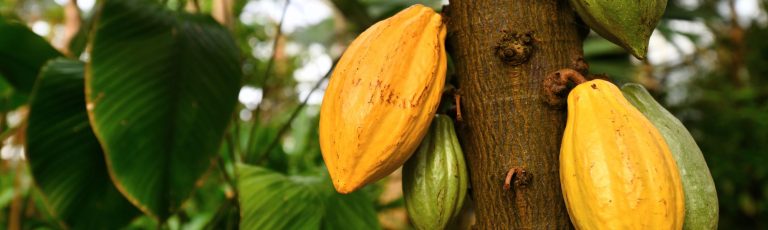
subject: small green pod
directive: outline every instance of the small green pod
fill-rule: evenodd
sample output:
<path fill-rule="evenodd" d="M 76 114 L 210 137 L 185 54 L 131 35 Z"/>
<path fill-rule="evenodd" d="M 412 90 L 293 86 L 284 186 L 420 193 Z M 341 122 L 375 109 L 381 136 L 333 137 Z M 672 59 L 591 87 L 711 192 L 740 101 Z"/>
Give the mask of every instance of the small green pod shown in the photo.
<path fill-rule="evenodd" d="M 437 115 L 433 120 L 429 130 L 415 153 L 405 164 L 403 168 L 403 194 L 408 215 L 415 228 L 423 230 L 444 229 L 460 214 L 468 186 L 468 175 L 463 154 L 456 135 L 452 121 L 449 117 L 442 115 Z"/>
<path fill-rule="evenodd" d="M 661 133 L 667 143 L 676 162 L 681 177 L 685 199 L 685 216 L 683 229 L 692 230 L 717 229 L 719 212 L 718 200 L 714 183 L 708 167 L 700 149 L 691 135 L 679 120 L 657 102 L 642 85 L 630 83 L 623 86 L 622 91 L 628 101 L 632 104 L 651 121 Z"/>

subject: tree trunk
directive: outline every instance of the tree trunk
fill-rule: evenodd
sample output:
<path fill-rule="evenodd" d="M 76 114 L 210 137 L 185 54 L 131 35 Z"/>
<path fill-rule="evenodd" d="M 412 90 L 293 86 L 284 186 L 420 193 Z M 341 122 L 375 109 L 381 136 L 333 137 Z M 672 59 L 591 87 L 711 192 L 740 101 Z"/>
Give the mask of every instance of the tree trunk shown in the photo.
<path fill-rule="evenodd" d="M 234 0 L 214 0 L 212 8 L 212 15 L 216 21 L 223 25 L 230 30 L 234 30 L 234 17 L 233 12 Z"/>
<path fill-rule="evenodd" d="M 566 0 L 451 0 L 445 11 L 448 28 L 448 47 L 454 61 L 460 97 L 460 109 L 463 119 L 457 124 L 471 174 L 472 194 L 477 216 L 476 229 L 567 229 L 572 228 L 563 200 L 559 180 L 559 150 L 567 112 L 563 108 L 547 105 L 541 86 L 546 75 L 562 68 L 577 68 L 582 54 L 582 35 L 585 27 L 577 21 L 576 16 Z M 517 169 L 510 179 L 510 186 L 505 189 L 505 180 L 510 169 Z"/>

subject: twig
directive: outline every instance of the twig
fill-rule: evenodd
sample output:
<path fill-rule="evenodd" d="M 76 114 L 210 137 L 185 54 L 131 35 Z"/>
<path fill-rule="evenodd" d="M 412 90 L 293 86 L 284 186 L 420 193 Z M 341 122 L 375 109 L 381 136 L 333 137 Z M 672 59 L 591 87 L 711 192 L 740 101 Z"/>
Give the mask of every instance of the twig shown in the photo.
<path fill-rule="evenodd" d="M 292 122 L 298 115 L 301 110 L 305 107 L 309 99 L 313 92 L 317 90 L 327 78 L 329 78 L 338 60 L 335 60 L 333 65 L 323 77 L 324 78 L 319 79 L 303 100 L 301 104 L 293 111 L 288 120 L 288 121 L 283 124 L 275 137 L 265 149 L 259 156 L 259 160 L 256 162 L 260 163 L 266 158 L 271 151 L 279 142 L 281 136 L 285 133 Z"/>
<path fill-rule="evenodd" d="M 230 177 L 227 171 L 226 166 L 222 157 L 219 157 L 217 161 L 218 166 L 221 170 L 221 171 L 223 178 L 227 183 L 233 189 L 234 197 L 238 197 L 238 193 L 237 189 L 236 182 L 232 177 Z M 234 167 L 233 171 L 237 171 L 236 167 L 235 169 Z"/>
<path fill-rule="evenodd" d="M 213 0 L 212 11 L 212 16 L 229 30 L 232 31 L 234 30 L 233 21 L 234 19 L 232 14 L 233 6 L 231 0 Z"/>
<path fill-rule="evenodd" d="M 201 12 L 201 8 L 198 0 L 194 0 L 192 1 L 195 12 L 195 13 L 199 13 Z"/>
<path fill-rule="evenodd" d="M 286 0 L 286 3 L 282 11 L 281 17 L 276 29 L 276 35 L 273 44 L 272 50 L 272 54 L 268 62 L 260 85 L 262 89 L 262 101 L 267 94 L 267 89 L 266 85 L 274 64 L 276 57 L 279 40 L 282 35 L 282 27 L 287 10 L 290 4 L 290 0 Z M 255 122 L 251 128 L 249 138 L 247 142 L 245 154 L 250 155 L 251 151 L 251 147 L 253 144 L 255 134 L 258 127 L 257 122 L 261 114 L 261 108 L 264 103 L 259 103 L 255 109 L 252 118 Z"/>
<path fill-rule="evenodd" d="M 532 175 L 526 171 L 524 167 L 514 167 L 510 168 L 506 175 L 503 187 L 504 191 L 509 191 L 513 184 L 517 188 L 524 188 L 530 183 L 532 179 Z"/>
<path fill-rule="evenodd" d="M 266 85 L 268 79 L 273 68 L 277 53 L 278 43 L 279 45 L 279 40 L 282 35 L 282 27 L 287 10 L 290 4 L 290 0 L 286 0 L 286 3 L 283 8 L 280 20 L 276 28 L 276 32 L 274 42 L 273 40 L 272 54 L 269 60 L 268 60 L 264 75 L 262 79 L 261 84 L 262 88 L 266 88 L 263 86 Z"/>
<path fill-rule="evenodd" d="M 65 15 L 64 20 L 65 28 L 64 37 L 61 48 L 62 52 L 71 57 L 74 55 L 70 49 L 71 42 L 74 39 L 81 28 L 81 22 L 80 11 L 77 5 L 77 0 L 70 0 L 65 7 Z"/>

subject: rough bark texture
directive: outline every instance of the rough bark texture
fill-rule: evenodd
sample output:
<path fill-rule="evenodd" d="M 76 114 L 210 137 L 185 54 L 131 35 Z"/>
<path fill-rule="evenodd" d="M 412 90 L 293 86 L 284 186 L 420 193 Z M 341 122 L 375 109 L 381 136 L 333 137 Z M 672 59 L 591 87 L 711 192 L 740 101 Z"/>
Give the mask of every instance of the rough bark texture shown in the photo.
<path fill-rule="evenodd" d="M 582 54 L 582 38 L 578 31 L 584 29 L 565 0 L 451 0 L 449 6 L 445 8 L 449 32 L 449 49 L 456 68 L 463 120 L 457 124 L 471 173 L 472 193 L 477 215 L 476 229 L 572 229 L 562 196 L 559 180 L 559 148 L 565 123 L 566 112 L 563 108 L 553 107 L 545 103 L 545 97 L 542 92 L 542 83 L 546 75 L 562 68 L 575 68 L 574 63 Z M 504 186 L 508 173 L 513 168 L 517 169 L 511 175 L 509 185 Z"/>

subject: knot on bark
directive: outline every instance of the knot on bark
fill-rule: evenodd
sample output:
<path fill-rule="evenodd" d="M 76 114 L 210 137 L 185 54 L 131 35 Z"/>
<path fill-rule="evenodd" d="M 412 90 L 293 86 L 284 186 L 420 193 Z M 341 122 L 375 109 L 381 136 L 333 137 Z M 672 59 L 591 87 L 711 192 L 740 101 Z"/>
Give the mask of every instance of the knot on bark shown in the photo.
<path fill-rule="evenodd" d="M 495 51 L 496 55 L 505 63 L 514 66 L 522 64 L 529 60 L 533 50 L 533 41 L 532 32 L 522 33 L 513 33 L 503 30 L 504 35 L 500 41 L 496 44 Z"/>
<path fill-rule="evenodd" d="M 565 102 L 561 99 L 567 96 L 567 89 L 569 80 L 573 82 L 577 85 L 587 81 L 583 75 L 577 71 L 572 69 L 562 69 L 549 74 L 544 80 L 543 85 L 547 103 L 553 106 L 562 106 Z"/>
<path fill-rule="evenodd" d="M 516 188 L 524 188 L 528 186 L 532 182 L 533 176 L 531 173 L 527 172 L 524 168 L 520 167 L 512 167 L 507 173 L 503 187 L 504 191 L 510 191 L 512 184 Z"/>

